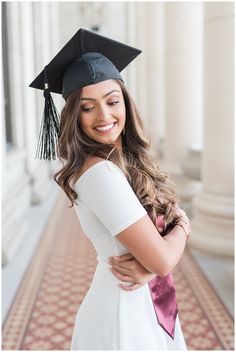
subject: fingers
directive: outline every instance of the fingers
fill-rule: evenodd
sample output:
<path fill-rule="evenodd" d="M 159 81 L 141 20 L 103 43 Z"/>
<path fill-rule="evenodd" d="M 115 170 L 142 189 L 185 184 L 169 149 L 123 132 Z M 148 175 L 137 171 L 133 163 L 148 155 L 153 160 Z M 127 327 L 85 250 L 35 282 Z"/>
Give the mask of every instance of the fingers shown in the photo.
<path fill-rule="evenodd" d="M 111 268 L 110 270 L 119 280 L 127 282 L 133 282 L 134 280 L 133 278 L 127 275 L 122 274 L 120 273 L 116 270 Z"/>
<path fill-rule="evenodd" d="M 128 274 L 130 270 L 133 271 L 134 271 L 136 267 L 135 262 L 135 260 L 131 260 L 121 261 L 113 259 L 109 259 L 108 262 L 111 265 L 117 269 L 117 270 L 123 272 L 121 273 L 126 273 Z"/>
<path fill-rule="evenodd" d="M 113 258 L 119 261 L 124 261 L 133 259 L 135 257 L 130 253 L 127 254 L 119 256 L 111 257 L 109 258 L 112 259 L 113 259 Z"/>
<path fill-rule="evenodd" d="M 177 216 L 188 221 L 189 220 L 187 215 L 185 211 L 179 207 L 176 207 L 176 211 L 175 212 Z"/>
<path fill-rule="evenodd" d="M 114 263 L 112 263 L 112 268 L 121 274 L 126 275 L 130 275 L 131 272 L 130 269 L 122 267 Z"/>
<path fill-rule="evenodd" d="M 121 274 L 115 270 L 114 269 L 110 269 L 112 272 L 120 281 L 125 282 L 133 282 L 133 278 Z M 126 286 L 125 284 L 120 283 L 119 285 L 123 290 L 128 291 L 132 291 L 143 286 L 143 283 L 141 283 L 135 282 L 137 283 L 133 283 L 133 285 Z"/>
<path fill-rule="evenodd" d="M 133 281 L 137 279 L 140 275 L 140 273 L 136 270 L 130 270 L 129 268 L 125 268 L 117 265 L 116 264 L 112 264 L 111 270 L 112 269 L 117 273 L 121 274 L 122 275 L 128 276 L 130 279 L 130 281 Z"/>

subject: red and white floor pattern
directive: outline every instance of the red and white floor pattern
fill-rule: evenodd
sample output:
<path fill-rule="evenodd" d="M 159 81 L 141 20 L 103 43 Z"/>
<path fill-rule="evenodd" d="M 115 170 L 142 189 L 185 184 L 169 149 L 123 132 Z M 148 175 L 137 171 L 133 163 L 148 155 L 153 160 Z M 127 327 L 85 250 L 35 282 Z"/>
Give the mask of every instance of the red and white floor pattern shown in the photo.
<path fill-rule="evenodd" d="M 97 262 L 96 254 L 91 243 L 82 232 L 73 208 L 68 208 L 69 203 L 64 196 L 60 195 L 56 205 L 22 281 L 16 296 L 3 325 L 2 338 L 2 350 L 69 350 L 74 321 L 77 310 L 90 285 Z M 174 270 L 173 275 L 176 287 L 180 321 L 187 345 L 189 350 L 234 350 L 234 322 L 223 303 L 192 255 L 187 246 L 185 252 L 180 262 Z"/>

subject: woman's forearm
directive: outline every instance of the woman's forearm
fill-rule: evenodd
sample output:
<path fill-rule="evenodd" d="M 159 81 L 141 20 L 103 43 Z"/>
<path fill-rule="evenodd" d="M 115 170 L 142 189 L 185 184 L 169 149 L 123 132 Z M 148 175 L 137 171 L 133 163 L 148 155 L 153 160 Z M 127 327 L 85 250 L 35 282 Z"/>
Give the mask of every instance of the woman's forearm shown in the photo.
<path fill-rule="evenodd" d="M 168 268 L 169 266 L 168 272 L 171 272 L 178 263 L 180 260 L 183 254 L 185 248 L 186 242 L 186 234 L 184 230 L 184 229 L 179 226 L 175 226 L 168 234 L 163 237 L 163 238 L 167 243 L 167 254 L 168 258 L 167 262 L 169 263 Z"/>

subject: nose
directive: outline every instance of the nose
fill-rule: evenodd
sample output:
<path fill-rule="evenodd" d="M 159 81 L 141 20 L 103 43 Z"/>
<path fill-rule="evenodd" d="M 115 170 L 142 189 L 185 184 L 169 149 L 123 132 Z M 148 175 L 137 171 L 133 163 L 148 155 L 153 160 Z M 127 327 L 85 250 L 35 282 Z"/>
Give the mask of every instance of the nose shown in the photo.
<path fill-rule="evenodd" d="M 99 123 L 103 123 L 109 121 L 110 119 L 110 114 L 109 109 L 105 106 L 100 106 L 98 110 L 97 110 L 98 112 L 96 118 L 96 119 Z"/>

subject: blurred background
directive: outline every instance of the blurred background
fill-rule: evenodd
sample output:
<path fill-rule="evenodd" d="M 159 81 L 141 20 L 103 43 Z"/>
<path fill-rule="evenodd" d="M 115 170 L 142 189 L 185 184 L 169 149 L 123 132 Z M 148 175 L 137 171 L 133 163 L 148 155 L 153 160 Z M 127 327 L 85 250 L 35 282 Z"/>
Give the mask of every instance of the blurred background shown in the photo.
<path fill-rule="evenodd" d="M 43 93 L 27 86 L 80 27 L 95 31 L 141 49 L 142 53 L 122 74 L 126 84 L 136 103 L 152 141 L 152 147 L 159 157 L 161 169 L 169 174 L 175 184 L 183 207 L 191 219 L 192 234 L 188 244 L 192 254 L 219 295 L 233 317 L 234 311 L 234 168 L 233 137 L 234 121 L 234 2 L 112 2 L 64 1 L 58 2 L 2 2 L 2 60 L 3 74 L 1 78 L 3 99 L 2 112 L 2 207 L 3 310 L 2 320 L 5 319 L 24 275 L 35 252 L 61 191 L 52 179 L 60 164 L 56 161 L 49 163 L 34 159 L 44 103 Z M 62 97 L 54 94 L 53 98 L 59 112 L 64 104 Z"/>

